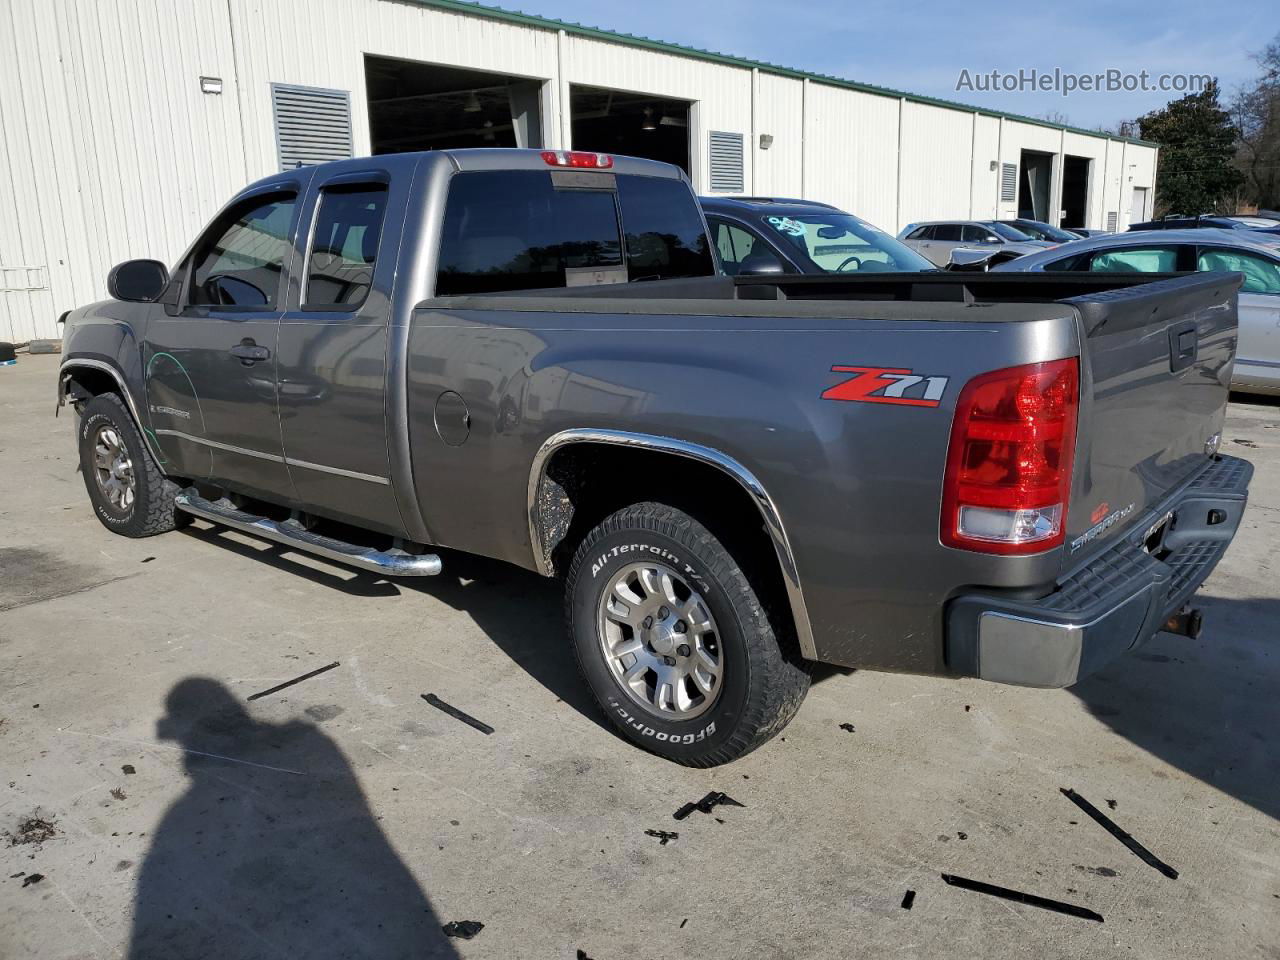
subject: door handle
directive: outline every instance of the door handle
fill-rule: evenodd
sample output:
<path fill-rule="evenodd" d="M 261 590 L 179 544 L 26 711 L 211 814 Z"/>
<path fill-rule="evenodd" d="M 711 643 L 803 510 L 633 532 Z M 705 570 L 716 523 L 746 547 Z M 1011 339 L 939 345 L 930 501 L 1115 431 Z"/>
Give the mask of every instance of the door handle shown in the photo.
<path fill-rule="evenodd" d="M 244 338 L 240 343 L 230 349 L 231 354 L 239 359 L 243 365 L 249 366 L 256 362 L 269 359 L 271 354 L 269 349 L 258 345 L 250 338 Z"/>

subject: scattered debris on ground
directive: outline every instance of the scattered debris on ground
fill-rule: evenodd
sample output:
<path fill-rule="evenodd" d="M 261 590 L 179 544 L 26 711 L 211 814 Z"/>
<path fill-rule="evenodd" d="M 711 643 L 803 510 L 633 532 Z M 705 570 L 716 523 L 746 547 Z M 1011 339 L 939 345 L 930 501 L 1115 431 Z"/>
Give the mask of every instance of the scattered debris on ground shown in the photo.
<path fill-rule="evenodd" d="M 901 904 L 902 909 L 907 910 L 911 910 L 915 899 L 916 893 L 914 890 L 908 889 L 904 895 Z"/>
<path fill-rule="evenodd" d="M 482 922 L 470 920 L 448 922 L 441 928 L 447 937 L 469 940 L 476 936 L 485 927 Z"/>
<path fill-rule="evenodd" d="M 250 695 L 247 700 L 252 701 L 272 694 L 284 689 L 312 678 L 340 666 L 340 663 L 336 661 L 327 665 L 272 687 L 266 690 Z"/>
<path fill-rule="evenodd" d="M 427 703 L 460 721 L 487 735 L 491 735 L 495 732 L 494 728 L 445 702 L 433 694 L 422 694 L 421 696 Z"/>
<path fill-rule="evenodd" d="M 56 821 L 51 819 L 40 816 L 38 811 L 18 824 L 17 831 L 5 832 L 10 846 L 27 845 L 34 845 L 38 847 L 48 840 L 57 836 Z"/>
<path fill-rule="evenodd" d="M 958 831 L 956 835 L 958 839 L 963 841 L 968 839 L 968 834 L 962 831 Z"/>
<path fill-rule="evenodd" d="M 1258 444 L 1254 441 L 1247 439 L 1235 438 L 1232 442 L 1236 444 L 1251 448 L 1257 448 Z"/>
<path fill-rule="evenodd" d="M 746 808 L 745 805 L 735 800 L 722 792 L 716 791 L 711 791 L 699 801 L 687 803 L 682 806 L 672 815 L 675 820 L 683 820 L 696 810 L 709 814 L 714 807 L 722 805 Z"/>
<path fill-rule="evenodd" d="M 688 918 L 684 918 L 680 924 L 680 928 L 683 929 L 688 922 Z"/>
<path fill-rule="evenodd" d="M 576 960 L 592 960 L 592 958 L 587 955 L 583 949 L 578 948 L 576 952 Z"/>
<path fill-rule="evenodd" d="M 666 845 L 672 840 L 678 839 L 679 835 L 678 832 L 671 832 L 659 830 L 647 829 L 644 831 L 645 835 L 659 839 L 661 845 Z"/>
<path fill-rule="evenodd" d="M 1113 878 L 1118 876 L 1118 871 L 1112 868 L 1106 867 L 1088 867 L 1076 864 L 1075 866 L 1077 870 L 1098 876 L 1103 877 Z"/>
<path fill-rule="evenodd" d="M 1098 922 L 1104 922 L 1102 915 L 1087 908 L 963 877 L 942 873 L 941 877 L 948 885 L 1064 914 Z"/>
<path fill-rule="evenodd" d="M 121 768 L 123 774 L 128 775 L 132 775 L 136 774 L 136 770 L 134 766 L 130 764 L 124 764 Z"/>
<path fill-rule="evenodd" d="M 855 726 L 851 723 L 846 722 L 839 724 L 839 728 L 847 732 L 851 733 L 855 732 Z"/>
<path fill-rule="evenodd" d="M 121 788 L 115 787 L 110 790 L 110 795 L 117 800 L 123 800 L 127 799 L 127 796 Z"/>
<path fill-rule="evenodd" d="M 1104 799 L 1110 809 L 1113 810 L 1117 809 L 1117 801 L 1114 799 Z"/>
<path fill-rule="evenodd" d="M 971 710 L 971 706 L 970 704 L 966 704 L 965 706 L 964 704 L 964 711 L 966 712 L 970 712 Z"/>
<path fill-rule="evenodd" d="M 1133 853 L 1154 869 L 1171 879 L 1177 879 L 1179 874 L 1177 870 L 1162 861 L 1081 795 L 1069 788 L 1060 788 L 1060 792 L 1069 799 Z"/>
<path fill-rule="evenodd" d="M 25 888 L 29 886 L 40 882 L 44 879 L 44 875 L 39 873 L 34 873 L 27 876 L 23 879 L 22 887 Z"/>
<path fill-rule="evenodd" d="M 155 560 L 155 556 L 150 556 L 143 558 L 140 562 L 145 564 Z"/>

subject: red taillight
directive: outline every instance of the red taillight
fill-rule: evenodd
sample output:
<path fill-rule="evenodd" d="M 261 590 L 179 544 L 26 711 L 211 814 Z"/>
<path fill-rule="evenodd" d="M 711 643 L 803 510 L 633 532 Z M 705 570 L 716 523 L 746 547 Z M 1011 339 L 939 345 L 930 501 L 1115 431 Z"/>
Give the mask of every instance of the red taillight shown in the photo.
<path fill-rule="evenodd" d="M 1074 452 L 1079 396 L 1079 369 L 1076 357 L 1015 367 L 984 374 L 969 381 L 960 394 L 952 428 L 944 484 L 940 535 L 946 546 L 1004 555 L 1035 553 L 1060 545 L 1064 538 Z"/>
<path fill-rule="evenodd" d="M 610 154 L 576 151 L 549 151 L 541 151 L 542 158 L 548 165 L 578 168 L 605 169 L 613 167 L 613 158 Z"/>

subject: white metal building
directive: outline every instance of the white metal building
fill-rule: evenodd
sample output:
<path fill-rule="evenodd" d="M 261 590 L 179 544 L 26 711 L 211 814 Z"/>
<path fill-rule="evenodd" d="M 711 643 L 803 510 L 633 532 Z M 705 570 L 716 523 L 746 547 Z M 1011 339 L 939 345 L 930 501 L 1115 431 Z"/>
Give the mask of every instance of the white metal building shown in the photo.
<path fill-rule="evenodd" d="M 1153 145 L 567 23 L 451 0 L 4 0 L 0 13 L 0 339 L 57 338 L 56 318 L 65 310 L 103 297 L 110 265 L 137 256 L 172 262 L 221 204 L 245 183 L 286 166 L 369 153 L 470 145 L 572 147 L 645 155 L 683 164 L 700 192 L 806 197 L 835 204 L 893 232 L 918 219 L 1032 216 L 1064 225 L 1120 229 L 1149 215 L 1158 153 Z"/>

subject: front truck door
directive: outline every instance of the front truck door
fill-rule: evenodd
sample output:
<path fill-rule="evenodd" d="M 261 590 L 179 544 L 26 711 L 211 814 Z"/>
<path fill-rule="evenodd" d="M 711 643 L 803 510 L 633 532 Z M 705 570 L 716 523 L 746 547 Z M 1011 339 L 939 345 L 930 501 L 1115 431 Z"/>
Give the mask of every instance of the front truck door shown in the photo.
<path fill-rule="evenodd" d="M 151 428 L 169 474 L 196 479 L 206 479 L 233 490 L 282 502 L 295 498 L 281 443 L 276 396 L 277 340 L 287 270 L 293 255 L 302 179 L 286 178 L 231 205 L 207 230 L 180 269 L 182 289 L 174 313 L 161 315 L 147 328 L 145 376 Z"/>
<path fill-rule="evenodd" d="M 371 161 L 368 170 L 345 165 L 335 173 L 318 172 L 307 192 L 304 205 L 306 225 L 299 232 L 296 256 L 300 265 L 280 327 L 278 359 L 279 397 L 284 451 L 301 505 L 319 514 L 394 534 L 404 532 L 389 468 L 386 379 L 389 325 L 400 235 L 414 168 L 392 157 L 383 162 Z"/>

